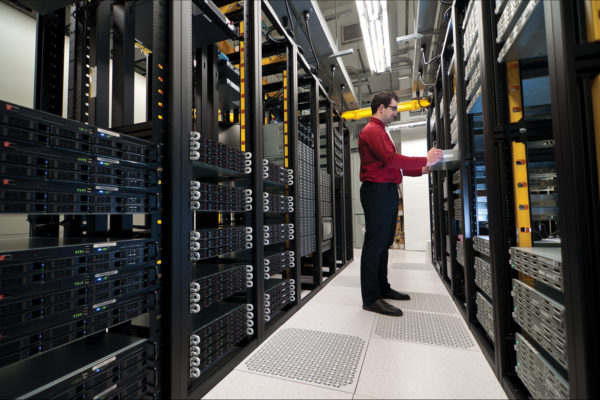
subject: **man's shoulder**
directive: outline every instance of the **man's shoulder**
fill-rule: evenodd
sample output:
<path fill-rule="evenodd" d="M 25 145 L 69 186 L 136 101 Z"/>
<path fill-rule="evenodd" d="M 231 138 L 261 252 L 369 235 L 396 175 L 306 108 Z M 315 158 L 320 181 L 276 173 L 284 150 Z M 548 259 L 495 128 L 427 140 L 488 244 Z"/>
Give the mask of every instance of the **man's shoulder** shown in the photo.
<path fill-rule="evenodd" d="M 365 126 L 363 129 L 363 131 L 378 131 L 382 129 L 381 126 L 376 123 L 372 122 L 374 121 L 369 121 Z"/>

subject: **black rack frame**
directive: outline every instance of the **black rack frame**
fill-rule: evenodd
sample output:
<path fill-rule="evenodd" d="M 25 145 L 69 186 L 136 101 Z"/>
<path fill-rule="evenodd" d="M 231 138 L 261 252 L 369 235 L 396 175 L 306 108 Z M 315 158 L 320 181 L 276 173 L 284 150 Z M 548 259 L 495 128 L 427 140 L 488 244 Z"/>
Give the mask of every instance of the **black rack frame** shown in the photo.
<path fill-rule="evenodd" d="M 543 2 L 546 28 L 546 42 L 551 94 L 552 130 L 555 142 L 555 155 L 561 220 L 570 222 L 561 227 L 564 278 L 567 333 L 569 396 L 574 398 L 593 397 L 599 393 L 599 386 L 592 381 L 593 362 L 600 354 L 600 346 L 597 341 L 600 325 L 593 316 L 600 299 L 596 289 L 600 281 L 597 271 L 585 267 L 600 258 L 599 233 L 589 227 L 600 223 L 598 178 L 593 119 L 600 117 L 592 111 L 591 80 L 600 73 L 600 42 L 587 42 L 584 3 Z M 496 61 L 500 49 L 496 42 L 496 16 L 490 2 L 479 2 L 478 30 L 485 157 L 494 318 L 494 344 L 490 341 L 475 316 L 475 290 L 473 264 L 473 217 L 474 199 L 470 189 L 474 187 L 475 146 L 464 133 L 470 125 L 464 102 L 464 73 L 461 26 L 469 1 L 455 1 L 452 6 L 452 35 L 446 34 L 444 48 L 453 41 L 459 136 L 461 180 L 460 184 L 463 212 L 462 224 L 466 258 L 465 273 L 466 320 L 484 354 L 509 397 L 527 398 L 528 391 L 515 373 L 516 355 L 514 349 L 516 324 L 512 319 L 511 281 L 515 274 L 509 263 L 509 248 L 516 243 L 512 181 L 511 142 L 540 138 L 539 133 L 523 134 L 517 130 L 548 126 L 547 122 L 522 122 L 510 125 L 508 118 L 506 68 Z M 443 208 L 443 178 L 450 175 L 443 171 L 435 171 L 429 179 L 432 192 L 433 260 L 450 293 L 460 306 L 453 280 L 449 283 L 445 280 L 446 270 L 445 228 L 452 234 L 453 203 L 448 201 L 448 213 Z M 444 50 L 438 74 L 438 83 L 434 90 L 434 108 L 428 117 L 428 145 L 438 144 L 444 148 L 450 147 L 447 139 L 450 133 L 449 108 L 448 56 Z M 452 198 L 451 185 L 447 184 L 448 199 Z M 440 110 L 440 100 L 444 98 L 444 110 Z M 456 254 L 450 249 L 453 264 Z"/>

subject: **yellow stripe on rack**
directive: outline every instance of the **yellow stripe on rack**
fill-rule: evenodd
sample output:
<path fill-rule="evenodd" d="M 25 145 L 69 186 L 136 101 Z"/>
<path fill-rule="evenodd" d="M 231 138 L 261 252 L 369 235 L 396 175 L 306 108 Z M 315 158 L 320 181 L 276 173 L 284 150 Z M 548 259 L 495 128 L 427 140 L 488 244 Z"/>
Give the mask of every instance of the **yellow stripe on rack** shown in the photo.
<path fill-rule="evenodd" d="M 240 41 L 240 63 L 239 67 L 240 75 L 240 147 L 241 151 L 246 151 L 246 117 L 245 88 L 245 66 L 244 62 L 245 56 L 244 41 Z M 243 36 L 244 28 L 243 20 L 240 24 L 240 35 Z"/>
<path fill-rule="evenodd" d="M 600 40 L 600 2 L 596 0 L 586 0 L 585 5 L 586 21 L 588 41 L 592 42 Z"/>
<path fill-rule="evenodd" d="M 289 155 L 288 146 L 288 135 L 289 131 L 288 122 L 288 86 L 287 71 L 283 71 L 283 98 L 284 106 L 283 104 L 284 126 L 284 164 L 285 168 L 289 168 L 289 164 L 288 153 Z"/>
<path fill-rule="evenodd" d="M 509 109 L 510 123 L 514 123 L 518 122 L 522 119 L 523 115 L 521 83 L 519 65 L 519 61 L 508 61 L 506 64 L 507 75 L 508 91 Z"/>
<path fill-rule="evenodd" d="M 514 191 L 514 200 L 516 223 L 518 232 L 517 243 L 518 247 L 532 247 L 531 224 L 531 219 L 529 197 L 529 190 L 527 168 L 527 157 L 525 144 L 513 141 L 512 146 L 513 175 Z"/>
<path fill-rule="evenodd" d="M 595 135 L 596 147 L 596 159 L 597 163 L 598 183 L 600 188 L 600 74 L 592 82 L 592 91 L 591 89 L 592 96 L 593 114 Z"/>
<path fill-rule="evenodd" d="M 242 7 L 241 2 L 237 1 L 232 3 L 219 7 L 219 9 L 223 14 L 227 14 L 236 11 L 240 10 Z"/>

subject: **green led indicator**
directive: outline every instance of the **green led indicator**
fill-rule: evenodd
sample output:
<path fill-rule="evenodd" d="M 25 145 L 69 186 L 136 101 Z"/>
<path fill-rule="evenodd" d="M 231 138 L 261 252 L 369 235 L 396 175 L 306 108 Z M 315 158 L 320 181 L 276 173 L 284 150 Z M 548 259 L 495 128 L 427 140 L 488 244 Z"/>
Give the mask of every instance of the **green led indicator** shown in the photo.
<path fill-rule="evenodd" d="M 79 318 L 83 316 L 83 313 L 75 313 L 77 314 L 73 314 L 73 319 L 75 319 Z"/>

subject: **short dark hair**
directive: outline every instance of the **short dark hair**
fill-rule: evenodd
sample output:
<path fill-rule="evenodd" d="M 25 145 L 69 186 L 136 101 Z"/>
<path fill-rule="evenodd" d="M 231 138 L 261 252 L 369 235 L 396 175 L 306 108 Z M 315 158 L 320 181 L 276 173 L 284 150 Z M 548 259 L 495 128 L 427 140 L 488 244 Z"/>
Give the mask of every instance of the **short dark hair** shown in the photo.
<path fill-rule="evenodd" d="M 371 104 L 372 113 L 375 114 L 380 105 L 388 106 L 393 98 L 398 103 L 398 97 L 396 93 L 391 91 L 384 91 L 376 94 L 373 98 Z"/>

